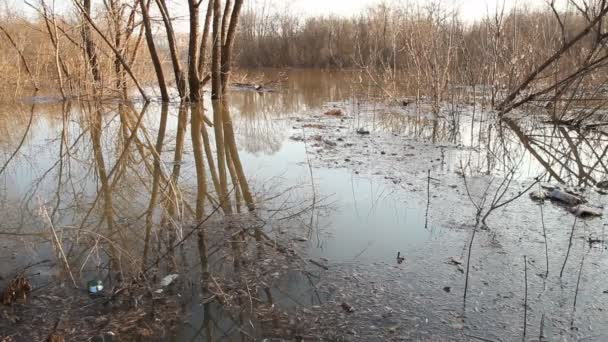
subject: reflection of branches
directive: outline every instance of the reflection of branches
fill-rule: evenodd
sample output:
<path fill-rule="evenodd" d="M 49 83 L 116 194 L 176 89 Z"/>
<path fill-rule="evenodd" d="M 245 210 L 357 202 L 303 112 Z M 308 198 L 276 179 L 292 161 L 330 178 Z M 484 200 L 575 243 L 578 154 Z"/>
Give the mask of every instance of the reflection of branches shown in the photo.
<path fill-rule="evenodd" d="M 240 158 L 235 138 L 232 120 L 228 107 L 228 103 L 224 103 L 220 106 L 223 111 L 221 116 L 222 120 L 223 132 L 225 138 L 225 142 L 230 152 L 230 160 L 233 164 L 238 181 L 238 185 L 248 208 L 251 211 L 255 209 L 255 205 L 249 187 Z"/>
<path fill-rule="evenodd" d="M 107 176 L 109 180 L 112 176 L 119 168 L 122 163 L 124 158 L 128 155 L 129 147 L 133 140 L 137 140 L 137 131 L 140 125 L 148 107 L 147 102 L 143 107 L 139 116 L 137 123 L 135 127 L 132 131 L 131 136 L 127 140 L 124 147 L 122 152 L 114 166 L 111 170 Z M 95 207 L 97 202 L 102 194 L 98 193 L 97 192 L 96 197 L 90 207 L 82 221 L 80 228 L 84 227 L 85 223 Z M 116 182 L 117 182 L 118 178 L 114 177 L 110 188 L 113 189 Z"/>
<path fill-rule="evenodd" d="M 168 112 L 168 103 L 164 102 L 163 101 L 161 109 L 161 117 L 155 149 L 156 153 L 154 153 L 154 168 L 152 180 L 152 188 L 148 207 L 146 215 L 146 225 L 144 243 L 144 249 L 142 261 L 142 265 L 146 264 L 148 254 L 149 250 L 150 236 L 152 229 L 152 223 L 153 215 L 156 204 L 160 186 L 161 160 L 162 149 L 166 131 Z"/>
<path fill-rule="evenodd" d="M 577 130 L 569 131 L 564 126 L 557 126 L 548 134 L 526 134 L 519 124 L 512 119 L 506 118 L 502 120 L 515 134 L 525 149 L 541 164 L 548 174 L 559 182 L 564 183 L 567 178 L 574 177 L 579 184 L 593 184 L 603 174 L 608 173 L 604 158 L 608 152 L 608 145 L 601 138 L 601 131 L 596 132 L 597 134 L 589 136 L 593 131 L 581 131 Z M 572 136 L 570 132 L 575 132 L 577 136 Z M 552 161 L 546 160 L 544 155 Z M 556 164 L 560 168 L 555 168 Z"/>
<path fill-rule="evenodd" d="M 64 147 L 67 141 L 67 126 L 66 128 L 67 117 L 69 114 L 71 107 L 71 102 L 65 102 L 61 104 L 63 108 L 62 115 L 62 129 L 60 141 L 60 148 L 59 155 L 61 156 L 63 155 Z M 58 209 L 61 202 L 61 191 L 63 172 L 63 158 L 60 158 L 59 161 L 60 162 L 58 174 L 58 179 L 56 195 L 56 203 L 52 211 L 51 216 L 51 221 L 53 221 Z"/>
<path fill-rule="evenodd" d="M 12 160 L 21 148 L 22 147 L 29 132 L 33 119 L 35 107 L 35 102 L 33 102 L 32 105 L 30 112 L 30 117 L 24 133 L 20 142 L 15 150 L 11 155 L 9 158 L 0 169 L 0 175 L 3 173 L 8 165 Z"/>

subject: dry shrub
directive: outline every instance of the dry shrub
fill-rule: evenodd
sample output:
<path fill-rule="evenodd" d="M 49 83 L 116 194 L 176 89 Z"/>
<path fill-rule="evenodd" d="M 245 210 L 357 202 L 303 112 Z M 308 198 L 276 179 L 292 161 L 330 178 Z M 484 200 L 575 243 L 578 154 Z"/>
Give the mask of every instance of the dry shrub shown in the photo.
<path fill-rule="evenodd" d="M 11 305 L 18 301 L 27 302 L 27 297 L 31 291 L 32 287 L 28 279 L 24 275 L 19 275 L 9 282 L 3 292 L 2 301 L 3 305 Z"/>

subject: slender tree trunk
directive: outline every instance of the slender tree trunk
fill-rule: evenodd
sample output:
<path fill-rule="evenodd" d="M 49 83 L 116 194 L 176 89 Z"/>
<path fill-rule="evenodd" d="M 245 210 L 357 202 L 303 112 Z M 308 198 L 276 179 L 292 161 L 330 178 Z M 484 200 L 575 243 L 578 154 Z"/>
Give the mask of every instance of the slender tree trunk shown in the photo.
<path fill-rule="evenodd" d="M 160 89 L 161 94 L 161 98 L 163 102 L 167 102 L 170 100 L 166 85 L 165 79 L 160 58 L 157 52 L 153 37 L 150 17 L 148 12 L 148 8 L 143 0 L 140 3 L 146 39 L 149 51 L 157 77 L 158 85 Z"/>
<path fill-rule="evenodd" d="M 222 95 L 226 94 L 227 87 L 231 70 L 231 58 L 234 41 L 238 24 L 238 20 L 242 6 L 244 0 L 235 0 L 234 8 L 233 8 L 229 25 L 226 34 L 225 41 L 222 48 L 221 59 L 221 87 Z"/>
<path fill-rule="evenodd" d="M 226 160 L 224 141 L 223 122 L 223 113 L 224 113 L 222 101 L 213 101 L 214 121 L 215 138 L 216 142 L 217 163 L 220 188 L 218 195 L 223 211 L 227 214 L 231 213 L 230 203 L 227 194 L 227 183 Z"/>
<path fill-rule="evenodd" d="M 59 38 L 57 32 L 57 26 L 54 11 L 52 21 L 54 29 L 53 35 L 54 35 L 56 39 L 55 48 L 55 61 L 56 69 L 58 74 L 58 78 L 60 90 L 62 97 L 65 101 L 67 99 L 66 94 L 64 88 L 64 84 L 63 79 L 62 70 L 59 66 L 66 66 L 62 62 L 59 50 Z M 67 68 L 64 69 L 67 70 Z"/>
<path fill-rule="evenodd" d="M 187 95 L 186 82 L 185 77 L 180 61 L 175 37 L 175 33 L 172 25 L 167 6 L 165 0 L 155 0 L 160 10 L 166 30 L 169 47 L 175 78 L 176 83 L 179 95 L 181 99 L 185 99 Z"/>
<path fill-rule="evenodd" d="M 188 74 L 190 93 L 190 99 L 192 102 L 196 102 L 200 100 L 202 96 L 200 88 L 201 84 L 198 72 L 199 50 L 198 46 L 199 40 L 198 36 L 199 24 L 199 12 L 200 0 L 188 0 L 189 5 L 190 19 L 189 51 L 188 52 Z"/>
<path fill-rule="evenodd" d="M 118 8 L 117 0 L 110 0 L 110 11 L 111 19 L 113 22 L 114 36 L 115 34 L 114 44 L 119 52 L 121 50 L 121 54 L 124 53 L 123 44 L 123 34 L 121 22 L 122 22 L 122 10 Z M 114 60 L 114 68 L 117 78 L 116 82 L 116 86 L 118 91 L 123 91 L 123 95 L 127 95 L 124 91 L 126 88 L 126 76 L 120 61 L 115 55 Z"/>
<path fill-rule="evenodd" d="M 85 47 L 94 81 L 95 81 L 95 86 L 99 86 L 101 82 L 101 76 L 99 68 L 98 59 L 95 45 L 92 39 L 91 26 L 85 18 L 82 25 L 82 34 Z M 85 13 L 87 18 L 91 19 L 91 0 L 83 0 L 82 7 Z"/>
<path fill-rule="evenodd" d="M 212 64 L 212 100 L 218 100 L 222 97 L 221 90 L 222 86 L 221 81 L 221 52 L 222 48 L 221 35 L 221 0 L 214 0 L 213 13 L 213 33 Z"/>
<path fill-rule="evenodd" d="M 204 162 L 203 149 L 201 138 L 202 116 L 204 112 L 202 109 L 202 103 L 191 104 L 191 135 L 196 171 L 197 190 L 196 195 L 196 215 L 195 213 L 196 220 L 200 222 L 203 218 L 204 214 L 204 200 L 207 194 L 206 183 L 206 178 Z M 199 244 L 204 242 L 204 234 L 199 237 Z M 206 257 L 206 252 L 201 254 L 201 258 Z"/>
<path fill-rule="evenodd" d="M 205 67 L 206 53 L 206 49 L 209 38 L 211 22 L 212 21 L 214 0 L 209 0 L 205 19 L 202 37 L 201 39 L 199 56 L 198 69 L 199 79 L 203 80 L 204 76 L 203 75 Z"/>
<path fill-rule="evenodd" d="M 226 0 L 226 1 L 223 12 L 221 26 L 221 42 L 222 46 L 225 44 L 229 21 L 230 19 L 230 15 L 232 7 L 232 0 Z"/>

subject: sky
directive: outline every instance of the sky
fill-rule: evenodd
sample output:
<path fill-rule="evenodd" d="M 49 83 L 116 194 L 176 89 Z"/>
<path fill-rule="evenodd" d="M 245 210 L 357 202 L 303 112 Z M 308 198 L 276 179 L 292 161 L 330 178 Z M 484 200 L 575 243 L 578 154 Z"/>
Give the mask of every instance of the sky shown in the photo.
<path fill-rule="evenodd" d="M 305 16 L 324 15 L 329 14 L 347 16 L 359 13 L 367 7 L 383 2 L 387 2 L 396 1 L 407 6 L 419 3 L 423 4 L 428 1 L 440 1 L 447 7 L 458 10 L 462 18 L 466 21 L 471 21 L 485 17 L 489 13 L 494 13 L 497 7 L 504 3 L 507 10 L 517 4 L 537 7 L 545 5 L 547 0 L 245 0 L 245 3 L 268 3 L 270 8 L 276 10 L 281 10 L 288 8 L 294 12 Z M 31 14 L 31 10 L 24 4 L 24 0 L 0 0 L 0 9 L 1 11 L 5 2 L 11 7 Z M 167 0 L 169 7 L 179 12 L 183 11 L 187 11 L 186 0 Z M 54 1 L 59 9 L 64 8 L 68 5 L 71 6 L 72 0 L 46 0 L 50 4 Z M 102 0 L 93 0 L 94 4 L 100 5 Z"/>
<path fill-rule="evenodd" d="M 312 15 L 333 14 L 344 15 L 348 16 L 360 12 L 369 6 L 383 2 L 391 2 L 391 0 L 294 0 L 290 1 L 280 0 L 273 0 L 277 3 L 291 3 L 290 7 L 298 13 Z M 464 20 L 471 21 L 485 17 L 488 13 L 495 13 L 497 7 L 501 7 L 504 2 L 506 10 L 518 4 L 520 5 L 525 4 L 533 7 L 546 6 L 546 0 L 433 0 L 440 1 L 447 7 L 453 9 L 458 10 Z M 428 1 L 422 0 L 402 0 L 397 2 L 408 5 L 423 4 Z M 271 0 L 260 0 L 263 1 L 273 1 Z"/>

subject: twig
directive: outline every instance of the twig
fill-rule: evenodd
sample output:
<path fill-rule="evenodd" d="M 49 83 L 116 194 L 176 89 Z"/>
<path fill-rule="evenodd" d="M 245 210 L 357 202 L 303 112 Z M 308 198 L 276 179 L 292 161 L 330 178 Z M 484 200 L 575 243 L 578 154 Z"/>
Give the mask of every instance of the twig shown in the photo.
<path fill-rule="evenodd" d="M 560 272 L 560 279 L 562 278 L 563 274 L 570 252 L 572 244 L 574 232 L 577 221 L 577 217 L 575 217 L 574 222 L 572 226 L 571 234 L 570 235 L 569 244 L 565 258 L 565 259 Z"/>
<path fill-rule="evenodd" d="M 582 274 L 585 258 L 585 254 L 584 251 L 581 259 L 578 277 L 576 286 L 574 299 L 573 306 L 572 317 L 571 322 L 571 326 L 575 325 L 574 324 L 575 315 L 578 296 L 579 290 Z"/>
<path fill-rule="evenodd" d="M 465 334 L 463 335 L 469 337 L 483 341 L 492 342 L 500 341 L 501 340 L 496 340 L 487 338 L 474 335 L 469 334 Z"/>
<path fill-rule="evenodd" d="M 543 232 L 544 241 L 545 247 L 546 265 L 546 269 L 545 280 L 548 276 L 549 272 L 549 264 L 548 247 L 548 243 L 546 231 L 546 227 L 544 221 L 544 216 L 543 207 L 544 203 L 541 203 L 540 206 L 541 220 Z"/>
<path fill-rule="evenodd" d="M 524 324 L 522 341 L 526 341 L 527 325 L 527 320 L 528 298 L 528 292 L 527 261 L 527 256 L 524 255 L 524 278 L 525 282 L 524 303 Z"/>
<path fill-rule="evenodd" d="M 316 261 L 313 259 L 309 259 L 309 262 L 325 270 L 330 270 L 328 269 L 330 268 L 325 265 L 321 264 L 321 263 Z"/>
<path fill-rule="evenodd" d="M 305 128 L 306 127 L 302 126 L 302 130 L 305 152 L 307 160 L 307 163 L 310 175 L 312 192 L 312 200 L 311 213 L 310 224 L 309 228 L 312 232 L 314 221 L 315 206 L 317 201 L 316 194 L 316 190 L 314 178 L 312 165 L 307 147 L 306 136 Z"/>
<path fill-rule="evenodd" d="M 428 216 L 430 204 L 430 185 L 431 175 L 431 171 L 429 168 L 427 178 L 427 202 L 425 218 L 425 229 L 428 229 Z"/>
<path fill-rule="evenodd" d="M 539 342 L 542 342 L 544 337 L 544 324 L 545 314 L 543 313 L 541 317 L 540 326 L 539 338 Z"/>
<path fill-rule="evenodd" d="M 78 288 L 76 282 L 65 254 L 61 243 L 58 238 L 55 228 L 46 208 L 42 203 L 41 199 L 39 199 L 40 204 L 41 208 L 41 212 L 45 217 L 48 221 L 52 234 L 54 242 L 58 250 L 65 267 L 68 273 L 75 288 Z"/>
<path fill-rule="evenodd" d="M 470 262 L 472 250 L 472 248 L 474 240 L 478 227 L 480 223 L 478 222 L 477 222 L 474 227 L 470 242 L 469 243 L 468 251 L 467 256 L 467 265 L 465 277 L 465 284 L 463 300 L 463 311 L 467 310 L 466 309 L 466 301 L 468 290 L 469 277 L 470 269 Z"/>
<path fill-rule="evenodd" d="M 508 190 L 510 185 L 515 175 L 514 169 L 513 171 L 508 177 L 508 181 L 503 180 L 503 181 L 496 191 L 495 198 L 492 202 L 490 209 L 486 213 L 482 219 L 482 223 L 486 224 L 486 220 L 491 213 L 495 210 L 507 205 L 512 202 L 519 198 L 526 193 L 535 186 L 546 173 L 544 173 L 540 176 L 536 177 L 535 181 L 532 184 L 516 195 L 508 199 L 501 203 L 499 202 L 504 196 Z M 502 192 L 497 198 L 496 196 L 501 190 L 502 187 Z"/>

